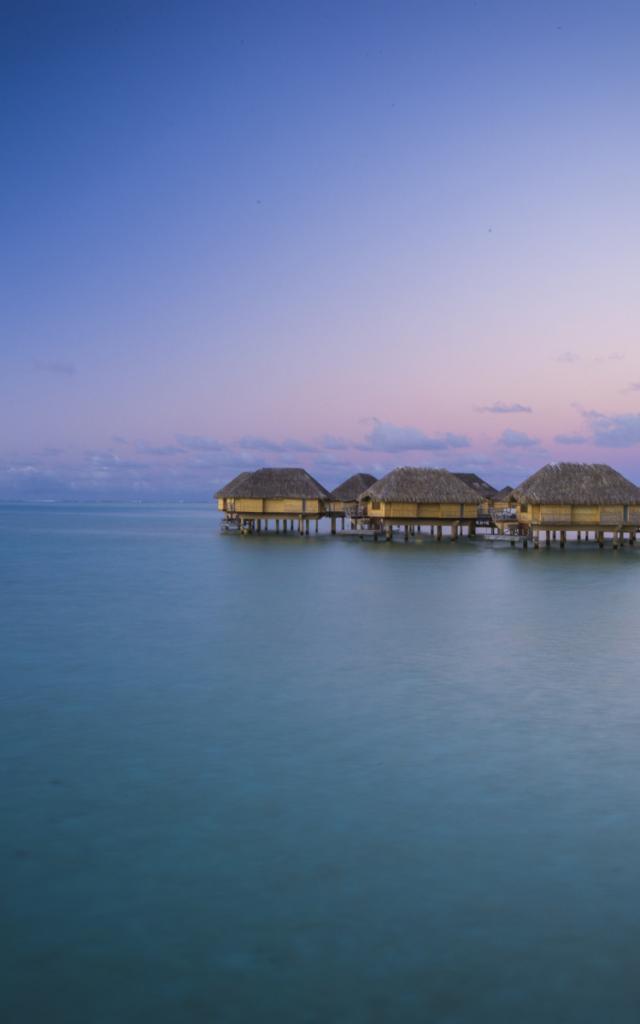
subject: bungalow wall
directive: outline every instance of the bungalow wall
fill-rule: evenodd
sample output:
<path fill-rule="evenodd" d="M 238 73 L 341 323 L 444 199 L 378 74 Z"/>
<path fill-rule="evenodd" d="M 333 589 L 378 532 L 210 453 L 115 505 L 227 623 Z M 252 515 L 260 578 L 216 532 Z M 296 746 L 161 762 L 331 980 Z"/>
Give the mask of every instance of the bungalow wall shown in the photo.
<path fill-rule="evenodd" d="M 510 509 L 515 507 L 515 503 L 500 499 L 498 500 L 492 499 L 489 504 L 489 510 L 493 512 L 502 512 Z"/>
<path fill-rule="evenodd" d="M 475 519 L 478 512 L 478 507 L 476 503 L 419 503 L 397 502 L 378 502 L 370 500 L 367 504 L 367 515 L 372 518 L 397 519 L 423 519 L 427 520 L 436 519 L 448 520 Z"/>
<path fill-rule="evenodd" d="M 625 525 L 640 525 L 640 506 L 606 505 L 601 506 L 591 505 L 535 505 L 519 504 L 517 508 L 517 517 L 519 522 L 524 524 L 545 527 L 557 526 L 578 529 L 582 528 L 617 527 Z"/>
<path fill-rule="evenodd" d="M 304 514 L 309 515 L 319 515 L 323 514 L 322 502 L 318 499 L 279 498 L 273 499 L 238 498 L 233 501 L 233 509 L 228 503 L 227 507 L 229 511 L 234 511 L 239 515 L 245 514 L 249 516 L 261 516 L 273 518 L 292 516 Z"/>

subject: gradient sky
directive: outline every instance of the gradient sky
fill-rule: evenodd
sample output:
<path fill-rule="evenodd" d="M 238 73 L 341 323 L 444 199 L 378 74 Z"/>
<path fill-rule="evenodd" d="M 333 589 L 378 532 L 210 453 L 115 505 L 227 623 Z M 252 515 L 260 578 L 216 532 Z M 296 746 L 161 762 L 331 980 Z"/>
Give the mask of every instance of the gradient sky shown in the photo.
<path fill-rule="evenodd" d="M 314 2 L 22 0 L 2 11 L 2 320 L 0 394 L 0 498 L 204 498 L 239 469 L 268 464 L 305 466 L 330 487 L 357 468 L 380 474 L 397 464 L 432 465 L 476 471 L 496 485 L 513 484 L 549 460 L 609 462 L 640 483 L 640 6 L 635 0 Z"/>

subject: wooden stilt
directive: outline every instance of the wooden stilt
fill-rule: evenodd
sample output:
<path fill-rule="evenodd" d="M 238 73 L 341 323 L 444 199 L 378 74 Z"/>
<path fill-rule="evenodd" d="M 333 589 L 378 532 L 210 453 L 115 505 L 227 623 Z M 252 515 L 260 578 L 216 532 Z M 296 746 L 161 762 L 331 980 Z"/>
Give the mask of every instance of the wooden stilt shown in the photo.
<path fill-rule="evenodd" d="M 437 528 L 437 535 L 436 533 L 437 540 L 439 543 L 442 539 L 442 525 L 438 523 Z"/>
<path fill-rule="evenodd" d="M 315 521 L 315 533 L 318 533 L 319 531 L 319 521 L 317 518 Z"/>
<path fill-rule="evenodd" d="M 407 543 L 409 539 L 409 526 L 405 524 L 404 531 L 404 542 Z"/>
<path fill-rule="evenodd" d="M 560 530 L 560 548 L 564 548 L 566 541 L 566 531 L 562 530 L 561 532 Z"/>

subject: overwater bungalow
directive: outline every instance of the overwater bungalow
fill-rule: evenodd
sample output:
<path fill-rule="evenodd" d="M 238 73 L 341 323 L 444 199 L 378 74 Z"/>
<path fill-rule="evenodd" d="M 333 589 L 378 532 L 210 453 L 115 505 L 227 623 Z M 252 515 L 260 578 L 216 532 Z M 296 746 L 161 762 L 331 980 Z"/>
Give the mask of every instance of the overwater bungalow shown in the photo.
<path fill-rule="evenodd" d="M 218 499 L 233 483 L 232 509 L 225 509 L 227 518 L 233 518 L 243 532 L 252 532 L 267 529 L 270 521 L 274 521 L 276 530 L 289 528 L 308 533 L 310 521 L 315 521 L 317 530 L 318 520 L 323 516 L 329 495 L 327 490 L 303 468 L 263 468 L 247 475 L 244 479 L 233 481 L 217 494 Z M 228 505 L 230 498 L 222 498 Z"/>
<path fill-rule="evenodd" d="M 514 498 L 512 497 L 513 487 L 509 485 L 496 492 L 496 493 L 491 500 L 491 507 L 493 511 L 497 513 L 506 511 L 515 506 L 516 503 Z"/>
<path fill-rule="evenodd" d="M 523 533 L 527 532 L 537 548 L 539 544 L 540 532 L 544 532 L 547 545 L 559 534 L 560 543 L 564 546 L 567 531 L 576 531 L 578 539 L 588 539 L 591 530 L 601 547 L 607 534 L 611 535 L 614 547 L 624 542 L 625 534 L 632 544 L 640 527 L 640 488 L 610 466 L 602 464 L 557 463 L 544 466 L 513 490 L 516 506 L 517 519 Z"/>
<path fill-rule="evenodd" d="M 233 513 L 235 510 L 235 488 L 242 482 L 252 474 L 252 471 L 243 471 L 216 492 L 215 497 L 217 501 L 218 510 Z"/>
<path fill-rule="evenodd" d="M 504 533 L 508 529 L 510 533 L 518 533 L 517 524 L 516 501 L 513 495 L 513 487 L 507 486 L 496 493 L 489 503 L 489 517 L 493 533 L 497 527 L 500 534 Z"/>
<path fill-rule="evenodd" d="M 479 509 L 480 514 L 485 515 L 489 513 L 491 502 L 497 491 L 493 486 L 474 473 L 465 473 L 455 472 L 454 475 L 478 494 L 480 500 Z"/>
<path fill-rule="evenodd" d="M 395 469 L 364 491 L 360 499 L 372 528 L 385 532 L 390 539 L 394 526 L 405 526 L 405 540 L 423 525 L 431 526 L 441 540 L 443 526 L 449 526 L 451 539 L 455 540 L 466 523 L 469 534 L 474 534 L 480 497 L 474 490 L 452 473 L 444 469 L 403 467 Z"/>
<path fill-rule="evenodd" d="M 366 473 L 356 473 L 343 482 L 331 492 L 326 508 L 327 512 L 331 518 L 331 532 L 336 533 L 336 521 L 340 520 L 343 528 L 345 517 L 352 519 L 357 518 L 361 508 L 358 501 L 359 497 L 365 490 L 376 482 L 376 477 Z"/>

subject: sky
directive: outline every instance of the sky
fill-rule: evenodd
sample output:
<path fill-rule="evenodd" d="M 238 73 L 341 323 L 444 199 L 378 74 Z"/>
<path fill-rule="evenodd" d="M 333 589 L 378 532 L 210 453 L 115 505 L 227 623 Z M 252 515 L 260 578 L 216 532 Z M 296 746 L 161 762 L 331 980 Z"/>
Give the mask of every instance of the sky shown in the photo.
<path fill-rule="evenodd" d="M 3 104 L 0 281 L 0 499 L 203 500 L 243 468 L 302 465 L 330 488 L 358 469 L 380 475 L 397 465 L 429 465 L 476 472 L 495 486 L 514 485 L 547 461 L 606 461 L 640 484 L 640 5 L 634 0 L 457 0 L 201 2 L 197 0 L 25 0 L 2 8 L 0 86 Z"/>

